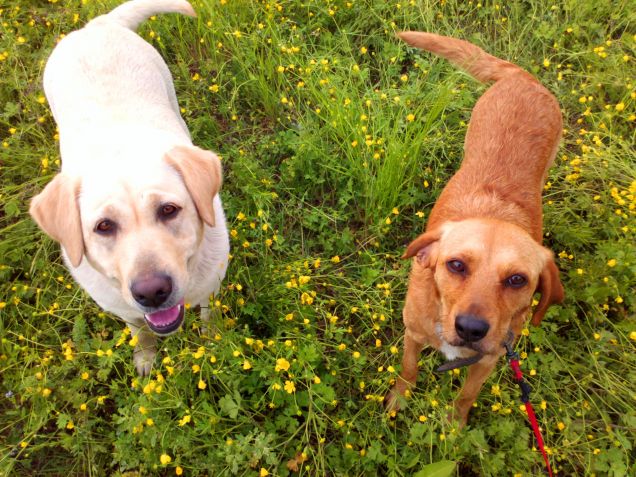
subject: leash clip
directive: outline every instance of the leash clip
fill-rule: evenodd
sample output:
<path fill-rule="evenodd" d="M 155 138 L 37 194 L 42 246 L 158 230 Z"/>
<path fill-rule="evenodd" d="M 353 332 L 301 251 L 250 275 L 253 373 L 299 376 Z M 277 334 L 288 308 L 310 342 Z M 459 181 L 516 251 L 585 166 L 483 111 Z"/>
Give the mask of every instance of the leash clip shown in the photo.
<path fill-rule="evenodd" d="M 506 356 L 509 362 L 514 359 L 519 361 L 519 354 L 513 350 L 514 335 L 510 329 L 507 333 L 506 340 L 502 344 L 506 350 Z"/>

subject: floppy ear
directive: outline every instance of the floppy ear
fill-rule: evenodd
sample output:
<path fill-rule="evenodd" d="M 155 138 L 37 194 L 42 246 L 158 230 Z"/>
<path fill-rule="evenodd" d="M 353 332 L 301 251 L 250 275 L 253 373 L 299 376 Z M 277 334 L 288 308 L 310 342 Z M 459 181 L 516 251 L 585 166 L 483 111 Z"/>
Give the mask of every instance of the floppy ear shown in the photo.
<path fill-rule="evenodd" d="M 441 232 L 438 230 L 434 230 L 420 235 L 408 245 L 408 246 L 402 257 L 404 259 L 410 258 L 416 255 L 418 263 L 425 267 L 431 267 L 437 262 L 437 243 L 441 236 Z"/>
<path fill-rule="evenodd" d="M 213 199 L 220 189 L 222 182 L 222 171 L 219 158 L 213 153 L 194 146 L 175 146 L 165 156 L 167 162 L 179 172 L 195 204 L 198 213 L 202 220 L 210 226 L 214 226 L 215 222 L 213 206 Z"/>
<path fill-rule="evenodd" d="M 548 308 L 553 304 L 561 303 L 564 298 L 564 290 L 559 277 L 559 271 L 551 254 L 550 258 L 546 263 L 540 275 L 538 286 L 536 291 L 540 293 L 541 297 L 539 303 L 535 309 L 531 321 L 534 326 L 538 326 L 542 320 Z"/>
<path fill-rule="evenodd" d="M 84 248 L 78 199 L 80 187 L 79 181 L 64 174 L 60 173 L 47 185 L 43 191 L 32 199 L 29 211 L 32 217 L 44 232 L 62 245 L 73 267 L 77 267 L 81 262 L 84 252 Z"/>

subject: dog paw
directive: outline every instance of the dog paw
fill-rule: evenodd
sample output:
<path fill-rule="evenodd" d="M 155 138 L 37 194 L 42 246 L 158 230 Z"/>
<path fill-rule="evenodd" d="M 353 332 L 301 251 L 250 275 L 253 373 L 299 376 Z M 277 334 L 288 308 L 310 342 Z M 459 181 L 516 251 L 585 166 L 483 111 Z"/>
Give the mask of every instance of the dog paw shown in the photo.
<path fill-rule="evenodd" d="M 466 412 L 462 412 L 462 410 L 454 408 L 446 414 L 446 419 L 448 424 L 452 426 L 456 426 L 458 430 L 462 429 L 466 426 L 468 418 L 468 409 Z"/>
<path fill-rule="evenodd" d="M 384 406 L 386 411 L 393 416 L 396 412 L 400 410 L 400 400 L 403 400 L 404 398 L 400 392 L 394 388 L 385 396 L 384 401 Z"/>
<path fill-rule="evenodd" d="M 137 372 L 140 377 L 144 377 L 149 375 L 153 366 L 156 353 L 156 348 L 145 348 L 143 349 L 135 349 L 133 356 L 133 361 L 136 368 Z"/>

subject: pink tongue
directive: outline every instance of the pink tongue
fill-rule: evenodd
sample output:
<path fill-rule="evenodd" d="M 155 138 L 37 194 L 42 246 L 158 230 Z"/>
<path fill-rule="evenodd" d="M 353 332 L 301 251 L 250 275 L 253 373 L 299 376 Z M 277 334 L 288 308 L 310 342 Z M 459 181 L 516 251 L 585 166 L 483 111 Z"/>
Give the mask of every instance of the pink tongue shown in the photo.
<path fill-rule="evenodd" d="M 160 327 L 164 327 L 172 323 L 176 320 L 179 315 L 180 311 L 180 306 L 183 306 L 183 300 L 179 304 L 167 309 L 151 313 L 145 315 L 148 320 L 154 325 Z"/>

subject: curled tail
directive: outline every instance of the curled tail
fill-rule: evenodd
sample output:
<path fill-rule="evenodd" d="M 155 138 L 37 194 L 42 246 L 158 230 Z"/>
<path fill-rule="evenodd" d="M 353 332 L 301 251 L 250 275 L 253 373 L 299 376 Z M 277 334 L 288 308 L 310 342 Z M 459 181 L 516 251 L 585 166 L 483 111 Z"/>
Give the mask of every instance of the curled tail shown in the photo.
<path fill-rule="evenodd" d="M 107 14 L 99 16 L 90 22 L 90 24 L 101 24 L 113 22 L 132 30 L 136 30 L 139 24 L 151 16 L 161 13 L 180 13 L 188 16 L 195 17 L 196 13 L 188 1 L 184 0 L 131 0 L 120 5 Z"/>
<path fill-rule="evenodd" d="M 398 33 L 398 37 L 410 45 L 436 54 L 447 59 L 479 80 L 483 82 L 497 81 L 508 75 L 524 71 L 518 66 L 490 55 L 477 46 L 466 41 L 430 33 L 406 31 Z"/>

